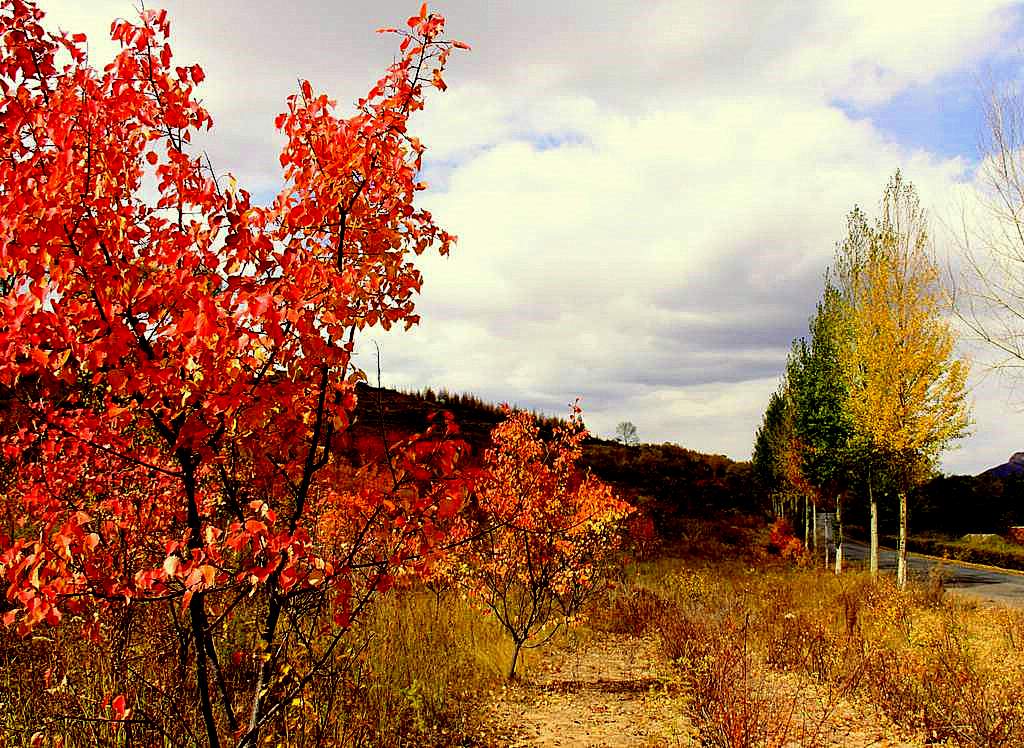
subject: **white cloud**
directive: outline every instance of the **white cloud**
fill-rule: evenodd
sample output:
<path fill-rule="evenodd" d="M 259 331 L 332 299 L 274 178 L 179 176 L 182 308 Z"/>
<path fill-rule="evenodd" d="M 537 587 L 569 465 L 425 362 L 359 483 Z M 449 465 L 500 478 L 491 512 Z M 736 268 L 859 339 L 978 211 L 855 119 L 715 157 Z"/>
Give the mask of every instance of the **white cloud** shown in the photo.
<path fill-rule="evenodd" d="M 809 26 L 804 39 L 783 62 L 778 72 L 781 78 L 811 84 L 824 95 L 860 104 L 878 104 L 909 86 L 927 84 L 942 74 L 974 64 L 1002 43 L 1018 7 L 1001 0 L 935 3 L 930 0 L 904 0 L 888 3 L 871 0 L 832 0 L 822 5 L 814 23 Z"/>
<path fill-rule="evenodd" d="M 911 151 L 877 131 L 868 120 L 853 121 L 831 103 L 873 104 L 1004 51 L 1018 11 L 1013 3 L 982 0 L 955 2 L 723 2 L 485 3 L 457 0 L 444 4 L 452 34 L 473 44 L 474 52 L 453 58 L 448 94 L 432 96 L 414 124 L 427 147 L 428 177 L 439 185 L 423 201 L 460 241 L 451 259 L 424 258 L 423 325 L 410 335 L 383 336 L 384 382 L 407 386 L 434 385 L 559 412 L 580 393 L 592 427 L 608 435 L 619 420 L 633 420 L 645 440 L 675 440 L 691 448 L 745 457 L 792 338 L 804 333 L 835 243 L 855 202 L 872 212 L 886 180 L 898 165 L 919 188 L 925 204 L 944 204 L 950 188 L 965 175 L 966 162 Z M 419 4 L 389 0 L 376 4 L 293 3 L 285 14 L 267 0 L 210 4 L 169 0 L 176 51 L 205 65 L 209 82 L 201 89 L 219 127 L 209 145 L 216 164 L 265 190 L 276 181 L 276 146 L 270 123 L 302 75 L 346 102 L 363 93 L 391 59 L 393 41 L 373 36 L 373 27 L 399 22 Z M 1016 437 L 997 423 L 992 391 L 979 398 L 977 437 L 950 464 L 979 470 Z M 46 2 L 66 26 L 104 34 L 111 14 L 131 14 L 128 2 Z"/>
<path fill-rule="evenodd" d="M 576 130 L 587 134 L 587 142 L 543 150 L 515 139 L 469 157 L 451 174 L 447 192 L 430 195 L 427 203 L 439 221 L 461 233 L 454 258 L 424 263 L 423 327 L 384 345 L 385 363 L 396 383 L 462 386 L 557 411 L 576 394 L 582 394 L 593 428 L 607 434 L 625 417 L 635 421 L 646 439 L 677 441 L 707 450 L 745 457 L 767 396 L 783 367 L 790 339 L 804 333 L 835 243 L 843 235 L 845 215 L 857 201 L 871 209 L 893 169 L 901 164 L 925 195 L 939 195 L 962 174 L 963 163 L 906 152 L 837 110 L 771 96 L 750 96 L 740 100 L 707 99 L 694 109 L 629 116 L 582 105 L 543 122 L 551 131 Z M 492 91 L 481 109 L 499 113 L 501 97 Z"/>

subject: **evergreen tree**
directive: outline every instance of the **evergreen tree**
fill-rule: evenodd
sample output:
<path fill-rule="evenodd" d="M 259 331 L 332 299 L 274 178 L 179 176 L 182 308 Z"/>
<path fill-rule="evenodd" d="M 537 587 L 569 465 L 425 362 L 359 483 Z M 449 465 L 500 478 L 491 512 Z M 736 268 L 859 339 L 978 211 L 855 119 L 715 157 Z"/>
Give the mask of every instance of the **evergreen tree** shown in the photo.
<path fill-rule="evenodd" d="M 803 446 L 801 457 L 802 472 L 821 500 L 835 506 L 838 526 L 836 567 L 838 573 L 842 566 L 842 497 L 849 484 L 849 448 L 853 427 L 847 407 L 849 395 L 841 354 L 847 334 L 847 314 L 839 292 L 826 277 L 825 291 L 810 322 L 810 343 L 801 342 L 801 363 L 796 381 L 792 384 L 795 431 Z"/>

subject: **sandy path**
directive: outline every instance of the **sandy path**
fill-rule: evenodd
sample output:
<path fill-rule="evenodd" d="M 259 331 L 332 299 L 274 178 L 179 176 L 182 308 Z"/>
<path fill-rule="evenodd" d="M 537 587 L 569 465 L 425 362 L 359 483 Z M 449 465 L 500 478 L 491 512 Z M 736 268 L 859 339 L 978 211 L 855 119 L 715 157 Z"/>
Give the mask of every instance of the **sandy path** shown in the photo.
<path fill-rule="evenodd" d="M 602 633 L 580 642 L 571 650 L 553 654 L 530 671 L 524 681 L 506 689 L 493 705 L 493 723 L 497 729 L 496 744 L 515 748 L 559 746 L 565 748 L 692 745 L 692 729 L 684 716 L 683 706 L 671 685 L 671 674 L 653 637 L 638 638 Z"/>
<path fill-rule="evenodd" d="M 703 744 L 697 730 L 686 715 L 686 701 L 654 636 L 635 637 L 597 632 L 579 641 L 572 649 L 544 653 L 522 681 L 503 690 L 490 707 L 491 744 L 507 748 L 565 748 L 695 746 Z M 778 743 L 788 747 L 841 748 L 916 748 L 926 743 L 902 732 L 865 704 L 854 704 L 818 685 L 789 673 L 773 671 L 766 677 L 780 715 L 785 715 L 790 727 L 777 737 Z"/>

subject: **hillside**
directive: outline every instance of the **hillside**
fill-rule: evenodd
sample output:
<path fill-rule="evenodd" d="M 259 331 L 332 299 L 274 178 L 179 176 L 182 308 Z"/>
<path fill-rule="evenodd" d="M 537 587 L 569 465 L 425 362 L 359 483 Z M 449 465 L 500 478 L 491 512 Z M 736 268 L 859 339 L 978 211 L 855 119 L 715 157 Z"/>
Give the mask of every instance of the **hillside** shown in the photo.
<path fill-rule="evenodd" d="M 629 447 L 616 442 L 592 437 L 585 442 L 581 465 L 615 487 L 619 494 L 651 516 L 661 536 L 668 539 L 678 537 L 684 518 L 709 516 L 728 510 L 757 510 L 759 506 L 749 463 L 734 461 L 724 455 L 706 454 L 674 444 L 645 444 Z M 412 393 L 361 385 L 358 389 L 359 400 L 353 427 L 357 437 L 379 439 L 382 428 L 389 442 L 426 428 L 431 414 L 447 411 L 452 413 L 462 435 L 476 454 L 487 448 L 491 429 L 504 418 L 500 406 L 486 402 L 473 395 L 427 391 Z M 542 431 L 551 429 L 559 420 L 539 415 Z"/>
<path fill-rule="evenodd" d="M 962 475 L 938 476 L 921 486 L 912 497 L 911 510 L 911 521 L 913 532 L 936 532 L 958 537 L 966 533 L 988 533 L 1005 534 L 1009 527 L 1024 523 L 1024 473 L 1009 473 L 1002 475 L 995 470 L 988 470 L 977 476 Z M 891 517 L 885 517 L 888 526 L 895 526 Z"/>
<path fill-rule="evenodd" d="M 981 473 L 979 477 L 990 476 L 1001 479 L 1017 476 L 1024 474 L 1024 452 L 1017 452 L 1012 455 L 1006 463 L 990 468 Z"/>
<path fill-rule="evenodd" d="M 462 436 L 470 445 L 475 453 L 489 446 L 490 430 L 505 418 L 501 407 L 468 394 L 453 394 L 443 390 L 436 392 L 430 389 L 419 392 L 404 392 L 388 388 L 380 388 L 361 383 L 357 387 L 358 400 L 352 426 L 357 435 L 381 437 L 382 428 L 389 442 L 425 430 L 433 417 L 445 411 L 451 412 Z M 549 430 L 559 420 L 538 416 L 543 429 Z"/>

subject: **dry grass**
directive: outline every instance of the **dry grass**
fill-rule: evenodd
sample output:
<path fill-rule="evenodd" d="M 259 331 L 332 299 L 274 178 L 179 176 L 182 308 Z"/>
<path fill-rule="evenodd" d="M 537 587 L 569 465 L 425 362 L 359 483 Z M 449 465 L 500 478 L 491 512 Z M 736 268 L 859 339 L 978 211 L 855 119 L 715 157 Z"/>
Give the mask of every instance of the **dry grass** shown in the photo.
<path fill-rule="evenodd" d="M 954 538 L 940 535 L 916 535 L 909 539 L 909 547 L 912 551 L 969 562 L 996 566 L 1012 569 L 1024 569 L 1024 547 L 998 536 Z M 895 545 L 895 538 L 887 539 Z"/>
<path fill-rule="evenodd" d="M 655 626 L 661 633 L 664 652 L 673 661 L 690 697 L 688 710 L 707 746 L 743 746 L 825 745 L 838 711 L 853 704 L 871 713 L 884 730 L 917 736 L 917 741 L 945 741 L 964 746 L 1024 746 L 1024 613 L 1003 608 L 984 608 L 944 594 L 939 577 L 901 592 L 888 577 L 873 582 L 865 574 L 851 573 L 838 577 L 826 572 L 789 567 L 756 555 L 737 562 L 662 560 L 630 575 L 631 584 L 608 600 L 622 629 L 639 633 Z"/>
<path fill-rule="evenodd" d="M 887 577 L 873 583 L 864 573 L 833 574 L 785 565 L 757 550 L 745 524 L 733 522 L 724 534 L 694 525 L 688 536 L 697 555 L 686 560 L 663 558 L 623 567 L 622 582 L 591 605 L 590 626 L 596 631 L 658 637 L 703 745 L 733 747 L 860 745 L 835 725 L 853 710 L 885 737 L 900 733 L 917 741 L 972 746 L 1024 746 L 1024 611 L 980 606 L 945 594 L 939 577 L 901 592 Z M 499 686 L 511 652 L 499 628 L 455 593 L 419 590 L 379 599 L 353 630 L 326 670 L 267 732 L 273 743 L 291 746 L 454 746 L 487 743 L 483 709 L 487 692 Z M 173 746 L 203 743 L 187 726 L 199 724 L 194 695 L 183 690 L 192 661 L 177 648 L 172 616 L 167 609 L 142 606 L 106 622 L 109 645 L 99 648 L 67 626 L 24 641 L 0 630 L 0 746 L 27 746 L 38 733 L 44 746 Z M 114 727 L 104 694 L 127 693 L 134 721 Z M 252 679 L 253 663 L 226 661 L 227 687 L 242 689 Z M 248 648 L 241 639 L 223 650 Z"/>
<path fill-rule="evenodd" d="M 292 746 L 452 746 L 479 732 L 481 696 L 501 681 L 510 654 L 500 628 L 453 592 L 405 591 L 379 599 L 347 636 L 346 642 L 323 672 L 267 731 L 270 744 Z M 128 619 L 110 620 L 109 628 L 123 632 L 118 645 L 100 647 L 81 638 L 71 624 L 25 641 L 0 630 L 0 746 L 29 746 L 36 735 L 42 744 L 70 748 L 90 746 L 162 746 L 202 745 L 204 740 L 187 726 L 200 724 L 193 695 L 182 688 L 188 675 L 175 647 L 161 650 L 156 643 L 176 641 L 166 610 L 141 607 Z M 133 720 L 120 726 L 112 725 L 104 694 L 127 693 Z M 234 664 L 228 658 L 225 667 L 228 689 L 252 680 L 254 667 L 245 660 Z"/>

